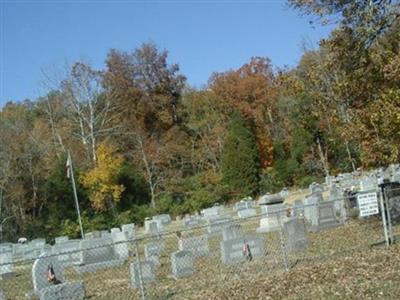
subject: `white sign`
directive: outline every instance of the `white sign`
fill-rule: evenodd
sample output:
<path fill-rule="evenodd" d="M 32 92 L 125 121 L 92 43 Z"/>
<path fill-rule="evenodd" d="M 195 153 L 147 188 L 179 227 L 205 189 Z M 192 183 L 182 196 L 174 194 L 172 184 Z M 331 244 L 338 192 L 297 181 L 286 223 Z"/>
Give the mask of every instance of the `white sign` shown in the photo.
<path fill-rule="evenodd" d="M 376 214 L 380 213 L 379 212 L 377 194 L 376 192 L 370 192 L 368 193 L 364 193 L 357 195 L 358 207 L 359 207 L 360 217 L 364 217 Z"/>

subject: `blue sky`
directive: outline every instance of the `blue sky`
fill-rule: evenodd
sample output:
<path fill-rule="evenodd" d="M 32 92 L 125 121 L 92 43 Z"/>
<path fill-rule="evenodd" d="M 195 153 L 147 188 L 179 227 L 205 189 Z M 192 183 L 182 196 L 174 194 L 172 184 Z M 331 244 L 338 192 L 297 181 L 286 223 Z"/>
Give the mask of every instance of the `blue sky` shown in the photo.
<path fill-rule="evenodd" d="M 43 72 L 56 77 L 62 72 L 65 63 L 83 59 L 98 68 L 103 68 L 107 52 L 112 48 L 129 51 L 139 46 L 144 42 L 153 42 L 161 48 L 169 50 L 169 61 L 180 65 L 181 71 L 188 79 L 189 84 L 199 87 L 205 84 L 212 72 L 236 68 L 248 61 L 251 56 L 266 56 L 272 59 L 272 63 L 277 66 L 294 66 L 301 56 L 304 41 L 316 45 L 319 39 L 328 35 L 331 28 L 318 26 L 314 29 L 309 23 L 309 18 L 299 16 L 297 12 L 287 7 L 285 1 L 235 0 L 139 1 L 119 0 L 113 1 L 71 0 L 67 1 L 33 0 L 0 0 L 1 10 L 0 20 L 1 24 L 1 53 L 0 106 L 8 100 L 34 99 L 45 92 Z"/>

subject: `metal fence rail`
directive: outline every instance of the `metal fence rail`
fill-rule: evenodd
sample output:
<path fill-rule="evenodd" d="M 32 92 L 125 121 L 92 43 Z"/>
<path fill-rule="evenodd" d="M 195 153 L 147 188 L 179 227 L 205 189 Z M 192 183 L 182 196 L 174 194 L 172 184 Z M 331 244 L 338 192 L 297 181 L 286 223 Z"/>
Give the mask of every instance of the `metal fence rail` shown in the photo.
<path fill-rule="evenodd" d="M 117 241 L 110 238 L 93 238 L 79 242 L 79 249 L 71 250 L 64 250 L 59 246 L 49 249 L 36 258 L 21 260 L 13 259 L 12 254 L 4 252 L 0 254 L 0 293 L 0 299 L 165 299 L 200 299 L 205 291 L 229 288 L 239 281 L 269 276 L 290 270 L 299 266 L 348 254 L 354 251 L 364 251 L 369 248 L 384 243 L 383 225 L 378 215 L 361 219 L 357 217 L 357 210 L 351 209 L 348 197 L 334 200 L 259 213 L 254 216 L 240 219 L 218 218 L 200 226 L 178 229 L 158 234 L 137 236 L 136 238 Z M 400 233 L 400 226 L 392 224 L 393 234 Z"/>

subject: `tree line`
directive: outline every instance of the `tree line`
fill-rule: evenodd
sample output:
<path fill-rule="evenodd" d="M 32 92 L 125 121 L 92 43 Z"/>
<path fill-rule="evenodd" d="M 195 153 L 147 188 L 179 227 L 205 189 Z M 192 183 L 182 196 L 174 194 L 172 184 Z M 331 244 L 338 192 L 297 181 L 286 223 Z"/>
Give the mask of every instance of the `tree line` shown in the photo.
<path fill-rule="evenodd" d="M 145 217 L 162 212 L 178 215 L 197 211 L 216 202 L 222 203 L 267 192 L 275 192 L 286 186 L 307 187 L 312 181 L 321 181 L 323 177 L 362 168 L 372 168 L 399 162 L 400 152 L 400 29 L 398 1 L 319 1 L 290 0 L 289 5 L 322 26 L 335 21 L 336 26 L 327 39 L 321 40 L 317 50 L 305 50 L 298 65 L 292 68 L 275 68 L 268 57 L 253 57 L 240 68 L 212 74 L 205 88 L 196 89 L 189 86 L 178 65 L 168 62 L 168 52 L 149 42 L 132 51 L 109 50 L 104 69 L 98 70 L 81 60 L 68 67 L 65 76 L 57 81 L 51 77 L 52 87 L 47 94 L 37 99 L 6 103 L 0 112 L 0 226 L 3 240 L 15 241 L 19 236 L 53 238 L 59 235 L 80 236 L 71 185 L 66 172 L 67 150 L 71 153 L 75 169 L 79 202 L 85 231 L 108 228 L 125 223 L 142 222 Z"/>

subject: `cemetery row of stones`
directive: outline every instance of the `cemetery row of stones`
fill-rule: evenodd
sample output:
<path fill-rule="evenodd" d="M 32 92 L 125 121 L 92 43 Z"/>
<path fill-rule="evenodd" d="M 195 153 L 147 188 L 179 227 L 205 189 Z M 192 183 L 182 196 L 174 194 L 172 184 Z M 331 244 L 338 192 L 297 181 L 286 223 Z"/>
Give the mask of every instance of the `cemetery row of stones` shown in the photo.
<path fill-rule="evenodd" d="M 310 231 L 316 231 L 337 226 L 345 223 L 348 217 L 348 199 L 343 197 L 343 193 L 350 188 L 360 192 L 378 189 L 380 177 L 375 175 L 385 172 L 383 178 L 390 176 L 391 181 L 400 173 L 397 166 L 389 172 L 380 170 L 363 177 L 356 173 L 339 175 L 335 178 L 327 178 L 325 186 L 313 183 L 310 187 L 310 194 L 303 200 L 297 200 L 291 206 L 283 202 L 289 193 L 286 189 L 277 194 L 261 196 L 257 203 L 249 198 L 235 204 L 232 212 L 223 206 L 218 205 L 202 210 L 201 214 L 189 215 L 184 218 L 182 229 L 207 227 L 207 234 L 184 238 L 180 237 L 178 241 L 178 251 L 171 253 L 170 257 L 172 278 L 180 278 L 194 274 L 194 260 L 209 255 L 208 237 L 223 234 L 220 242 L 221 260 L 224 264 L 235 264 L 247 260 L 256 259 L 265 255 L 264 233 L 278 231 L 283 233 L 285 251 L 294 251 L 306 249 L 308 243 L 306 222 Z M 74 299 L 83 299 L 86 290 L 82 283 L 72 283 L 64 282 L 63 269 L 68 266 L 73 266 L 76 273 L 94 272 L 98 270 L 121 266 L 133 254 L 132 243 L 135 239 L 135 224 L 126 224 L 120 228 L 114 228 L 110 231 L 99 231 L 87 233 L 84 240 L 70 240 L 66 237 L 57 237 L 54 246 L 47 245 L 44 239 L 37 239 L 25 244 L 0 244 L 0 272 L 1 278 L 13 276 L 13 262 L 24 259 L 36 259 L 32 267 L 32 281 L 35 293 L 42 299 L 63 299 L 74 294 Z M 160 254 L 165 248 L 161 233 L 171 224 L 171 216 L 163 214 L 144 221 L 144 234 L 150 236 L 158 235 L 156 241 L 144 245 L 144 261 L 130 263 L 131 286 L 135 287 L 155 281 L 156 270 L 159 265 Z M 259 226 L 253 234 L 244 234 L 235 220 L 250 218 L 260 215 Z M 54 285 L 43 276 L 51 265 L 61 284 Z M 330 189 L 329 201 L 323 201 L 323 191 Z M 256 212 L 261 210 L 261 215 Z M 231 215 L 237 214 L 236 218 Z"/>

